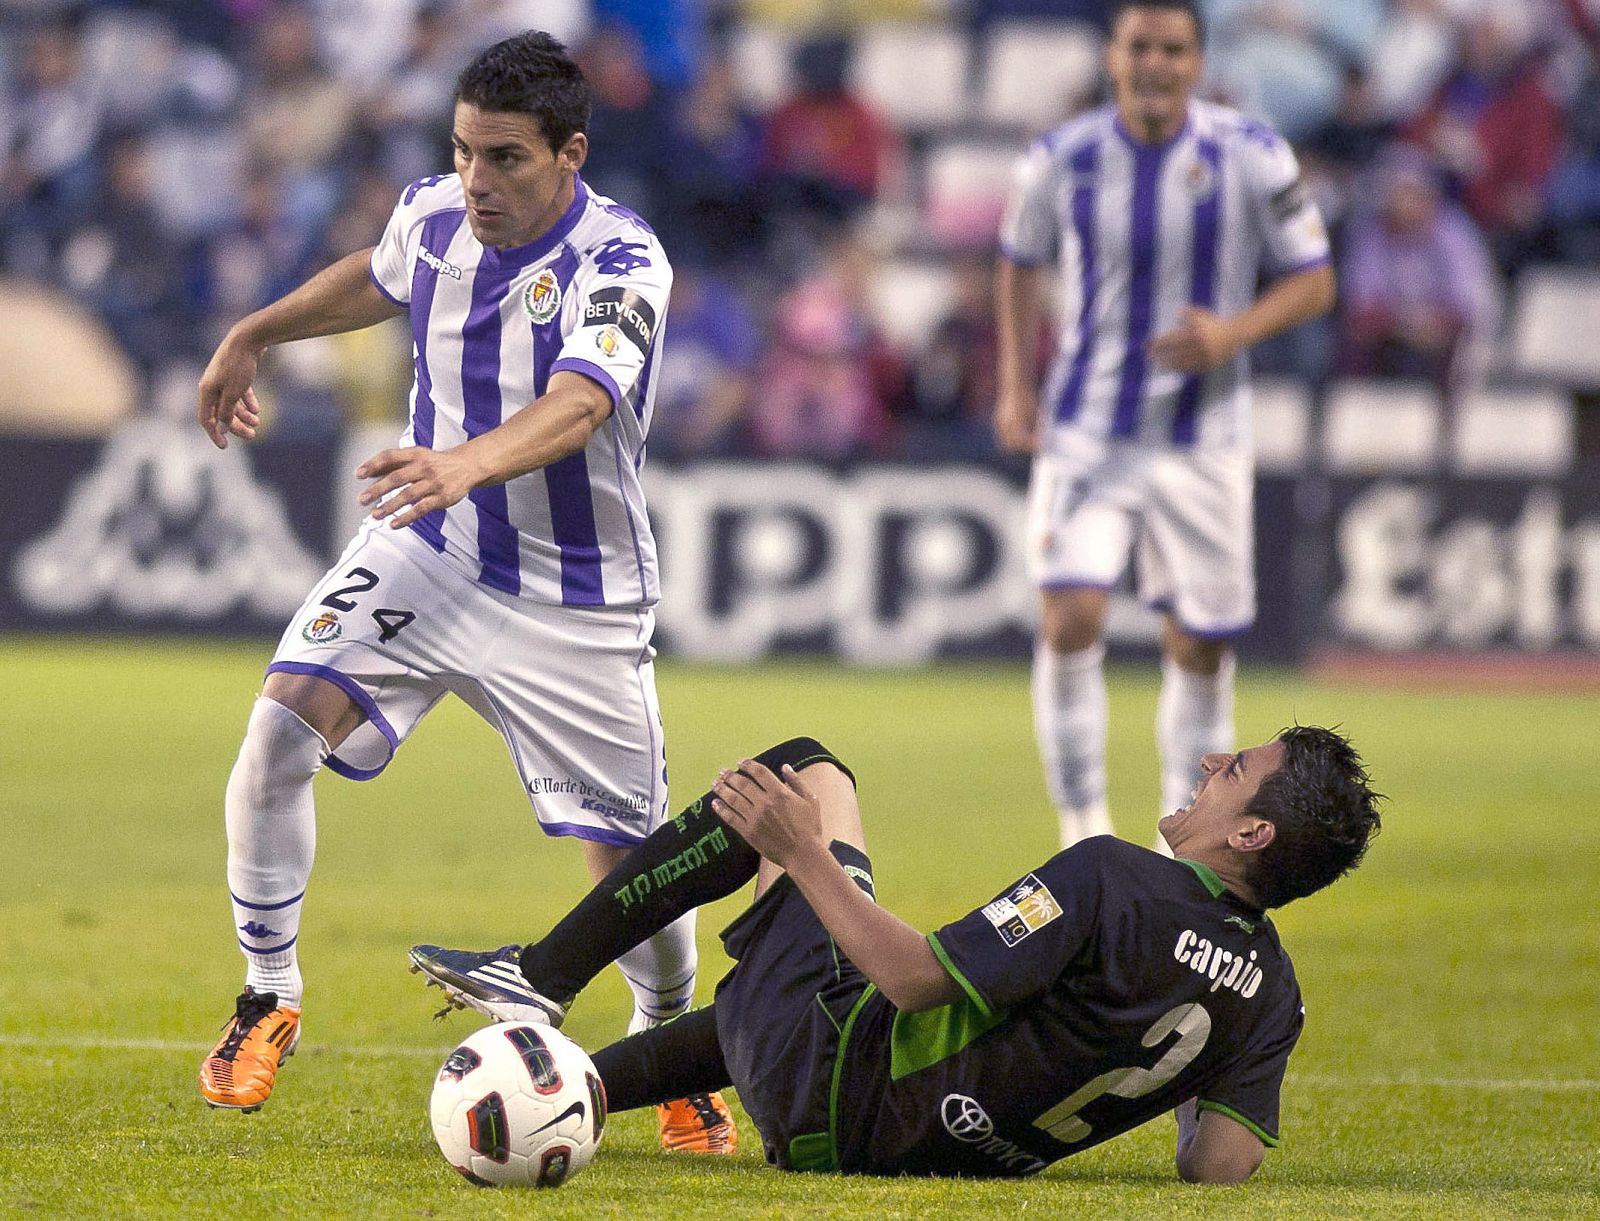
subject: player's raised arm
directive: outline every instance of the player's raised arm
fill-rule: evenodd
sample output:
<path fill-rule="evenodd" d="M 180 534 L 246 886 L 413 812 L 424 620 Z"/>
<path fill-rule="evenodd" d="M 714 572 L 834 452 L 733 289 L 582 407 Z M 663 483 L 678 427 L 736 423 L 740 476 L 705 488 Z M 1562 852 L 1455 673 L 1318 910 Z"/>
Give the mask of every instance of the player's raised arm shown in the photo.
<path fill-rule="evenodd" d="M 260 357 L 266 348 L 280 343 L 362 329 L 403 313 L 405 308 L 386 297 L 371 280 L 370 267 L 372 247 L 345 256 L 284 297 L 236 323 L 216 349 L 198 385 L 197 422 L 218 448 L 226 448 L 229 434 L 253 440 L 260 413 L 252 390 Z"/>
<path fill-rule="evenodd" d="M 915 1011 L 950 1003 L 962 997 L 961 989 L 935 955 L 925 936 L 893 913 L 877 905 L 850 878 L 828 848 L 820 803 L 805 779 L 787 764 L 778 775 L 754 760 L 745 760 L 736 771 L 725 771 L 713 787 L 715 812 L 761 855 L 786 871 L 841 950 L 898 1010 Z"/>
<path fill-rule="evenodd" d="M 551 376 L 548 392 L 497 427 L 447 451 L 421 447 L 384 450 L 357 468 L 357 477 L 376 480 L 360 496 L 361 505 L 381 503 L 372 515 L 398 529 L 409 525 L 429 513 L 458 503 L 472 488 L 502 483 L 581 451 L 614 408 L 609 391 L 587 375 L 560 370 Z"/>

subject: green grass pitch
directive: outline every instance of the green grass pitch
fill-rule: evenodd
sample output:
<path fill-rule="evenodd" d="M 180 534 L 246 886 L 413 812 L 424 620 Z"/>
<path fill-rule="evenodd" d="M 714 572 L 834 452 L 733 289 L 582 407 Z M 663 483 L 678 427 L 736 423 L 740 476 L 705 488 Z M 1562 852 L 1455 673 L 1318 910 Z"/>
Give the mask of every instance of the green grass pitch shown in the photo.
<path fill-rule="evenodd" d="M 1277 917 L 1307 995 L 1308 1027 L 1286 1081 L 1282 1147 L 1243 1189 L 1186 1189 L 1172 1174 L 1173 1123 L 1164 1119 L 1021 1183 L 878 1181 L 781 1175 L 764 1167 L 753 1128 L 734 1160 L 701 1160 L 660 1154 L 647 1113 L 617 1116 L 594 1167 L 556 1194 L 477 1190 L 445 1167 L 429 1134 L 424 1108 L 436 1064 L 474 1020 L 432 1021 L 437 999 L 403 968 L 412 941 L 491 945 L 540 933 L 583 889 L 575 846 L 539 835 L 497 738 L 459 705 L 442 707 L 377 782 L 319 779 L 319 853 L 301 934 L 308 991 L 304 1040 L 267 1109 L 253 1117 L 207 1111 L 195 1091 L 194 1070 L 237 993 L 241 968 L 228 926 L 220 798 L 267 651 L 259 646 L 0 640 L 0 1215 L 77 1217 L 186 1216 L 1135 1216 L 1594 1216 L 1600 1209 L 1600 863 L 1597 705 L 1592 699 L 1495 693 L 1448 697 L 1331 688 L 1282 672 L 1245 671 L 1238 701 L 1241 740 L 1263 740 L 1288 720 L 1342 722 L 1365 751 L 1379 786 L 1392 796 L 1385 830 L 1359 874 Z M 883 902 L 925 929 L 970 909 L 1052 851 L 1054 830 L 1034 758 L 1024 671 L 958 666 L 887 674 L 805 665 L 719 670 L 664 663 L 660 675 L 676 801 L 694 798 L 718 766 L 797 731 L 814 733 L 856 765 Z M 1151 837 L 1156 798 L 1153 667 L 1112 672 L 1112 786 L 1118 829 L 1141 843 Z M 581 1001 L 566 1029 L 592 1047 L 619 1034 L 628 1010 L 625 986 L 609 971 Z M 740 907 L 731 899 L 701 916 L 702 1000 L 724 965 L 715 933 Z"/>

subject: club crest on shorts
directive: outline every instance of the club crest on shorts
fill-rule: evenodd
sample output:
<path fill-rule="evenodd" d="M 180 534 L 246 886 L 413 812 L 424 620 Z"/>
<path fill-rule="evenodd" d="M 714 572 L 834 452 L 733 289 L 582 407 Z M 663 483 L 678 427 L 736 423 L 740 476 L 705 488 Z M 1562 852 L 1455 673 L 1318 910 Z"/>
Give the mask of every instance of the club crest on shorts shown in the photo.
<path fill-rule="evenodd" d="M 616 325 L 608 325 L 601 329 L 596 336 L 596 346 L 607 356 L 614 356 L 619 348 L 621 333 Z"/>
<path fill-rule="evenodd" d="M 561 287 L 554 272 L 547 268 L 539 273 L 525 289 L 523 295 L 523 304 L 530 319 L 537 324 L 545 324 L 553 319 L 560 308 L 562 297 Z"/>
<path fill-rule="evenodd" d="M 329 643 L 339 638 L 343 632 L 337 612 L 324 610 L 302 628 L 302 637 L 310 643 L 319 644 Z"/>

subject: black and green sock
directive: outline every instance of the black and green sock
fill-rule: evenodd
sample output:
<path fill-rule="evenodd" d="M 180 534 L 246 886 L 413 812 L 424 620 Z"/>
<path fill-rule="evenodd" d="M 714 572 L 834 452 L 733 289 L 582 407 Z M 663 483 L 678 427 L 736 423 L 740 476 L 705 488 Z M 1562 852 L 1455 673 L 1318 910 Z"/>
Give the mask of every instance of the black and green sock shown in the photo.
<path fill-rule="evenodd" d="M 718 1038 L 715 1005 L 690 1012 L 662 1026 L 638 1033 L 596 1051 L 591 1058 L 606 1087 L 609 1110 L 622 1111 L 726 1088 L 731 1082 Z"/>
<path fill-rule="evenodd" d="M 614 960 L 691 909 L 734 893 L 756 875 L 760 855 L 713 812 L 709 791 L 647 837 L 542 939 L 523 949 L 521 968 L 534 989 L 565 1004 Z M 797 770 L 827 761 L 850 773 L 838 759 L 812 738 L 793 738 L 753 757 L 776 773 L 785 763 Z"/>

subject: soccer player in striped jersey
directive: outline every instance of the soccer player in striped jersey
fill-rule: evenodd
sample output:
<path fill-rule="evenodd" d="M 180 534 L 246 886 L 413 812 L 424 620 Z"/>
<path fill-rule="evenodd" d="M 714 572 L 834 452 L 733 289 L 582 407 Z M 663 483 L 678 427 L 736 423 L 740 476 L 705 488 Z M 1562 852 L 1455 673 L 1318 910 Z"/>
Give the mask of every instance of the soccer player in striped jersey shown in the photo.
<path fill-rule="evenodd" d="M 624 206 L 590 192 L 578 175 L 587 154 L 588 84 L 556 40 L 530 31 L 484 50 L 459 78 L 453 125 L 455 171 L 407 186 L 377 247 L 348 255 L 284 298 L 236 324 L 215 353 L 199 385 L 198 420 L 217 446 L 254 437 L 261 413 L 251 385 L 266 347 L 410 316 L 416 372 L 405 436 L 358 468 L 371 516 L 283 633 L 227 788 L 228 875 L 237 937 L 246 957 L 246 986 L 222 1039 L 200 1069 L 202 1095 L 214 1106 L 253 1110 L 268 1098 L 279 1066 L 298 1038 L 302 985 L 295 947 L 314 845 L 313 774 L 323 765 L 358 781 L 376 776 L 419 721 L 448 692 L 459 696 L 504 736 L 544 833 L 577 838 L 596 880 L 662 821 L 669 806 L 651 640 L 658 589 L 656 554 L 640 481 L 672 271 L 651 227 Z M 635 995 L 635 1029 L 673 1018 L 691 1003 L 696 965 L 693 923 L 677 922 L 619 961 Z M 673 1146 L 730 1152 L 735 1138 L 727 1107 L 715 1096 L 673 1104 L 662 1111 L 663 1140 Z"/>
<path fill-rule="evenodd" d="M 1140 597 L 1164 613 L 1162 684 L 1157 717 L 1164 813 L 1182 806 L 1198 777 L 1194 760 L 1233 746 L 1233 640 L 1254 622 L 1253 468 L 1247 350 L 1253 344 L 1330 310 L 1336 291 L 1326 232 L 1289 147 L 1265 124 L 1192 96 L 1203 74 L 1202 19 L 1192 0 L 1126 0 L 1114 7 L 1107 59 L 1114 100 L 1044 135 L 1021 159 L 1002 230 L 997 295 L 1001 386 L 995 425 L 1003 449 L 1035 454 L 1029 497 L 1027 558 L 1043 604 L 1032 679 L 1035 721 L 1049 792 L 1059 811 L 1063 846 L 1109 831 L 1105 768 L 1107 713 L 1102 641 L 1109 593 L 1133 558 Z M 1041 384 L 1031 356 L 1052 261 L 1062 277 L 1066 307 L 1055 357 Z"/>

